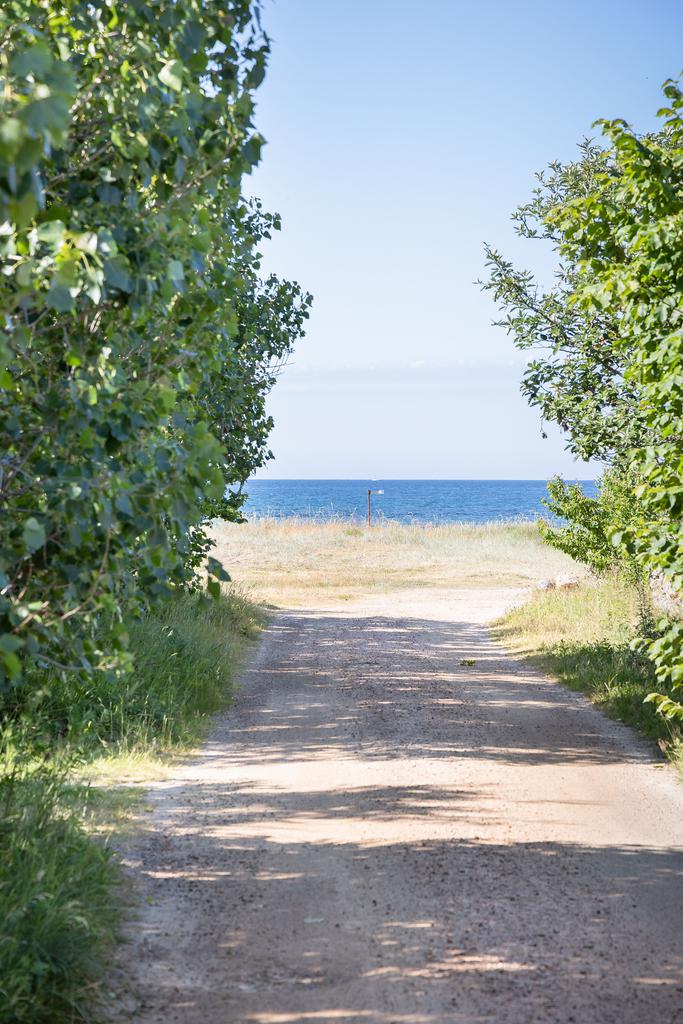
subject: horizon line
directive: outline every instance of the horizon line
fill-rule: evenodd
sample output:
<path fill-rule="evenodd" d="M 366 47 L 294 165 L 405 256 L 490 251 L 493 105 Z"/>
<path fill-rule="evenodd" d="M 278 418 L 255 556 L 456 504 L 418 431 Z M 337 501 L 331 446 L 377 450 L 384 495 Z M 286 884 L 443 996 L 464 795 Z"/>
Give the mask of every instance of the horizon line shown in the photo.
<path fill-rule="evenodd" d="M 312 477 L 294 476 L 250 478 L 246 483 L 263 482 L 348 482 L 356 483 L 369 482 L 463 482 L 467 483 L 482 482 L 513 482 L 546 483 L 558 477 L 566 481 L 575 482 L 596 482 L 600 477 L 571 477 L 559 474 L 547 477 L 484 477 L 480 478 L 462 477 L 369 477 Z"/>

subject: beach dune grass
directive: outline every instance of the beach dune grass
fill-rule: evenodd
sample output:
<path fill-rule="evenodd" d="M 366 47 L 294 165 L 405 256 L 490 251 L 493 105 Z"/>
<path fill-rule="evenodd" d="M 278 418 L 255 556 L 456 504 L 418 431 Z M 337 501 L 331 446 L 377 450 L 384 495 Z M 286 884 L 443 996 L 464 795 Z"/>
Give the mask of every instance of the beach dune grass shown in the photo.
<path fill-rule="evenodd" d="M 524 587 L 561 573 L 581 571 L 571 559 L 544 543 L 534 522 L 449 523 L 429 524 L 379 520 L 371 527 L 358 520 L 338 519 L 322 522 L 294 518 L 278 519 L 261 518 L 242 524 L 214 523 L 215 555 L 223 562 L 233 578 L 257 599 L 281 606 L 301 607 L 319 600 L 347 600 L 367 594 L 423 587 L 452 588 L 487 586 Z"/>

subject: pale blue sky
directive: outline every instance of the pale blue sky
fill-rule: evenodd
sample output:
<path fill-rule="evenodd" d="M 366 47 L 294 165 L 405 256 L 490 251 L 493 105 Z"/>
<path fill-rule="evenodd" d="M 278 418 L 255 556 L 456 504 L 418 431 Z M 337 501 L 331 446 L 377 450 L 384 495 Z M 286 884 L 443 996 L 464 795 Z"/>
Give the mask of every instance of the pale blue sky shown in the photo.
<path fill-rule="evenodd" d="M 596 475 L 573 463 L 557 433 L 542 441 L 538 412 L 528 409 L 517 388 L 523 363 L 504 332 L 491 326 L 496 309 L 473 282 L 483 274 L 483 242 L 488 241 L 528 266 L 544 267 L 542 254 L 514 237 L 509 213 L 532 192 L 534 172 L 555 158 L 569 160 L 597 117 L 623 116 L 643 130 L 654 125 L 662 81 L 683 68 L 683 3 L 666 0 L 579 0 L 573 3 L 436 0 L 265 0 L 263 21 L 274 43 L 269 73 L 258 95 L 257 123 L 269 143 L 248 187 L 283 216 L 283 231 L 267 248 L 265 266 L 300 281 L 316 297 L 308 331 L 272 394 L 269 407 L 277 423 L 270 443 L 276 457 L 261 477 L 535 478 Z"/>

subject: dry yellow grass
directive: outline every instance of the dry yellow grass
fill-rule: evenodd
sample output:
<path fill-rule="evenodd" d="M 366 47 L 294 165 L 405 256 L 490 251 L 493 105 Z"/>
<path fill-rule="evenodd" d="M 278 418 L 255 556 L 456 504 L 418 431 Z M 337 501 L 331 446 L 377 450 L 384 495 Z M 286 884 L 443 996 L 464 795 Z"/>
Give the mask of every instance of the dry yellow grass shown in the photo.
<path fill-rule="evenodd" d="M 368 594 L 424 587 L 449 588 L 492 586 L 525 586 L 562 572 L 577 572 L 577 566 L 567 557 L 544 544 L 534 524 L 405 524 L 388 521 L 369 528 L 347 520 L 318 523 L 291 518 L 283 520 L 265 519 L 238 525 L 216 523 L 213 533 L 216 544 L 215 556 L 222 561 L 235 581 L 246 588 L 255 599 L 280 606 L 302 607 L 320 600 L 342 602 Z"/>
<path fill-rule="evenodd" d="M 604 641 L 614 646 L 626 646 L 637 631 L 638 615 L 638 600 L 636 590 L 617 576 L 610 576 L 600 579 L 588 578 L 578 589 L 571 591 L 554 590 L 536 595 L 522 606 L 511 610 L 496 625 L 496 633 L 510 648 L 519 653 L 536 655 L 555 650 L 561 645 L 588 645 Z"/>

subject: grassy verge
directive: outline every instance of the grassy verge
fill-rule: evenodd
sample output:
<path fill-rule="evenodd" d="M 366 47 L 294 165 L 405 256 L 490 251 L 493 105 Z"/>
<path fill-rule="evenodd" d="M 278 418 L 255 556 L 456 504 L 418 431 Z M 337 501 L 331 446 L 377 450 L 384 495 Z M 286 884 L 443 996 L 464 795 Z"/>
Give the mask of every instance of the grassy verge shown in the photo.
<path fill-rule="evenodd" d="M 95 1019 L 102 966 L 115 938 L 123 896 L 109 842 L 112 832 L 125 823 L 136 798 L 131 790 L 114 788 L 126 777 L 145 778 L 159 771 L 167 759 L 197 743 L 210 715 L 229 702 L 234 674 L 246 640 L 259 629 L 261 612 L 235 593 L 215 602 L 183 594 L 156 613 L 130 625 L 131 646 L 136 656 L 136 669 L 129 679 L 112 684 L 102 677 L 80 685 L 47 680 L 43 692 L 5 716 L 0 745 L 0 1024 L 62 1024 Z"/>
<path fill-rule="evenodd" d="M 584 582 L 578 589 L 570 591 L 554 590 L 536 594 L 528 603 L 509 612 L 495 627 L 496 634 L 508 647 L 532 660 L 538 667 L 572 689 L 582 692 L 608 715 L 633 727 L 657 743 L 676 762 L 681 765 L 680 738 L 676 729 L 654 713 L 652 706 L 643 704 L 644 698 L 655 686 L 651 663 L 630 649 L 630 642 L 637 632 L 638 603 L 636 594 L 627 584 L 615 577 L 603 580 Z"/>
<path fill-rule="evenodd" d="M 3 1022 L 34 1022 L 86 1020 L 93 1001 L 93 987 L 101 959 L 113 941 L 119 916 L 119 902 L 115 893 L 116 871 L 106 844 L 95 841 L 89 836 L 87 798 L 79 808 L 63 773 L 51 766 L 28 766 L 22 769 L 16 765 L 0 779 L 0 856 L 0 916 L 2 920 L 0 944 L 0 1016 Z"/>
<path fill-rule="evenodd" d="M 102 777 L 113 769 L 121 779 L 121 769 L 137 765 L 138 771 L 154 769 L 154 765 L 195 744 L 201 736 L 208 717 L 225 706 L 230 699 L 233 679 L 246 640 L 255 636 L 262 622 L 262 611 L 235 591 L 217 601 L 188 593 L 166 603 L 156 614 L 129 624 L 130 646 L 135 658 L 135 672 L 126 680 L 109 683 L 101 677 L 86 684 L 53 687 L 45 703 L 52 721 L 60 721 L 70 749 L 78 751 L 85 775 Z"/>

